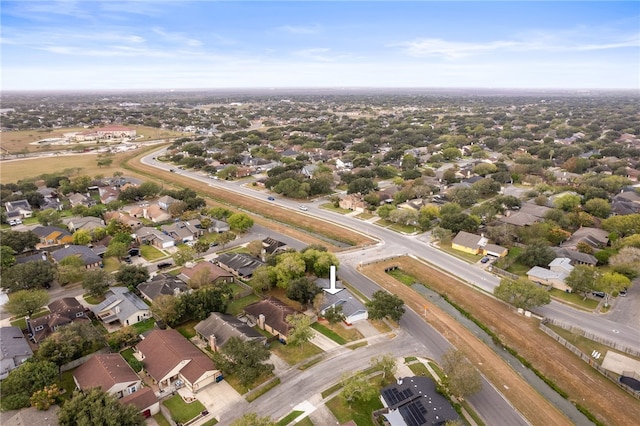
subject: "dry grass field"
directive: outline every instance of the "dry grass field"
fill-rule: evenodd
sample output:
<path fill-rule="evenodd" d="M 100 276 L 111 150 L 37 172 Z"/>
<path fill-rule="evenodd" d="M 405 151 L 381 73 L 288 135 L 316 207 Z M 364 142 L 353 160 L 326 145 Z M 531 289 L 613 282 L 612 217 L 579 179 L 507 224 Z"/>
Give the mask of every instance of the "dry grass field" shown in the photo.
<path fill-rule="evenodd" d="M 465 352 L 471 361 L 494 383 L 507 384 L 509 401 L 534 425 L 566 424 L 567 420 L 553 408 L 545 408 L 545 404 L 551 406 L 490 349 L 465 328 L 409 287 L 384 272 L 385 267 L 397 266 L 438 292 L 444 294 L 496 333 L 504 344 L 514 349 L 543 374 L 554 382 L 569 395 L 569 400 L 584 406 L 604 424 L 617 425 L 634 425 L 640 417 L 640 404 L 635 400 L 540 330 L 536 319 L 526 319 L 518 315 L 505 304 L 464 285 L 443 272 L 410 258 L 406 257 L 382 262 L 362 268 L 365 274 L 390 291 L 398 295 L 416 312 L 422 312 L 424 304 L 428 305 L 428 321 L 456 346 Z"/>
<path fill-rule="evenodd" d="M 85 131 L 88 129 L 80 128 L 48 129 L 39 129 L 19 131 L 0 132 L 0 144 L 3 153 L 19 153 L 26 149 L 30 152 L 52 152 L 69 149 L 74 145 L 31 145 L 31 143 L 44 139 L 62 137 L 64 133 Z M 126 126 L 136 129 L 138 135 L 144 136 L 136 141 L 141 142 L 145 141 L 186 136 L 192 136 L 188 134 L 161 129 L 143 126 Z M 85 146 L 91 146 L 90 144 Z"/>

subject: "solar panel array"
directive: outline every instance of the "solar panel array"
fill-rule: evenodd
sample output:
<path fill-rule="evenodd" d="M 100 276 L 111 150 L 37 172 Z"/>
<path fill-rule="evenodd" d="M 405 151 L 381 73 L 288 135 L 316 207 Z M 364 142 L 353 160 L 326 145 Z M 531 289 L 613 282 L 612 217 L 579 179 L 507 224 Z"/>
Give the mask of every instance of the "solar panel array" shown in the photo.
<path fill-rule="evenodd" d="M 392 388 L 383 391 L 383 395 L 389 406 L 394 406 L 400 402 L 409 399 L 413 394 L 412 389 L 406 389 L 399 392 L 396 388 Z"/>
<path fill-rule="evenodd" d="M 427 410 L 422 403 L 423 402 L 419 399 L 400 408 L 400 412 L 403 418 L 407 424 L 407 426 L 420 426 L 426 424 L 427 420 L 425 416 L 427 412 Z"/>

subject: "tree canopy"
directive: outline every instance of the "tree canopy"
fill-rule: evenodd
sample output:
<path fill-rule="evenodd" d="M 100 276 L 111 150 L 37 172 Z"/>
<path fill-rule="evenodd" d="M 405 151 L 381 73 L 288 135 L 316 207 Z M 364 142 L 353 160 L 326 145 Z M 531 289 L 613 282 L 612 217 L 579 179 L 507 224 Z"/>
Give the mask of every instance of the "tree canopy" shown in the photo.
<path fill-rule="evenodd" d="M 8 375 L 2 382 L 0 403 L 3 410 L 14 410 L 30 406 L 30 398 L 34 393 L 55 382 L 58 375 L 58 370 L 55 364 L 47 360 L 38 360 L 30 359 L 11 371 Z"/>
<path fill-rule="evenodd" d="M 25 290 L 41 288 L 45 287 L 51 283 L 55 277 L 54 273 L 55 267 L 48 261 L 41 260 L 18 264 L 16 264 L 3 272 L 1 286 L 7 289 L 11 292 L 21 290 Z"/>
<path fill-rule="evenodd" d="M 217 364 L 224 373 L 232 374 L 239 378 L 243 385 L 248 386 L 255 382 L 260 376 L 273 370 L 274 365 L 265 363 L 270 357 L 270 352 L 264 344 L 254 340 L 244 341 L 237 337 L 231 337 L 221 350 L 221 356 L 216 357 Z"/>
<path fill-rule="evenodd" d="M 33 290 L 21 290 L 11 293 L 8 301 L 5 305 L 5 309 L 13 315 L 19 317 L 30 316 L 48 303 L 49 299 L 49 295 L 47 291 L 43 289 L 41 290 L 35 289 Z"/>
<path fill-rule="evenodd" d="M 441 365 L 442 369 L 446 376 L 444 382 L 445 386 L 453 396 L 464 398 L 474 394 L 481 390 L 482 384 L 481 376 L 477 369 L 473 366 L 461 351 L 453 349 L 444 354 L 442 358 Z"/>
<path fill-rule="evenodd" d="M 504 301 L 511 304 L 517 308 L 530 309 L 550 303 L 551 299 L 548 290 L 522 277 L 517 280 L 507 279 L 502 279 L 499 286 L 494 289 L 494 295 Z"/>
<path fill-rule="evenodd" d="M 380 290 L 374 292 L 371 300 L 366 303 L 366 305 L 369 311 L 369 318 L 376 320 L 387 318 L 387 317 L 395 321 L 399 321 L 405 312 L 404 303 L 402 299 L 396 295 Z"/>
<path fill-rule="evenodd" d="M 88 391 L 83 392 L 79 391 L 75 391 L 72 397 L 63 405 L 58 414 L 58 421 L 61 426 L 78 426 L 82 425 L 105 426 L 142 426 L 146 423 L 134 405 L 120 403 L 117 398 L 98 388 L 93 388 Z"/>

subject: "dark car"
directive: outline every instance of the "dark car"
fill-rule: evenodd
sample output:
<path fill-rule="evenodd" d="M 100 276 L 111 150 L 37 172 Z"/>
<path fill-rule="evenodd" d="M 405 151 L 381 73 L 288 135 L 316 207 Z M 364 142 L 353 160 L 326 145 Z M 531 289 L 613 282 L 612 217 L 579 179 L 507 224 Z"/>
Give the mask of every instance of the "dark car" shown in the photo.
<path fill-rule="evenodd" d="M 170 169 L 170 172 L 175 172 L 175 169 Z"/>
<path fill-rule="evenodd" d="M 267 199 L 270 201 L 275 201 L 275 198 L 271 196 L 270 195 Z"/>
<path fill-rule="evenodd" d="M 481 260 L 481 263 L 485 264 L 486 263 L 490 261 L 490 257 L 485 257 L 487 256 L 483 257 Z"/>
<path fill-rule="evenodd" d="M 157 266 L 158 269 L 164 269 L 169 267 L 172 266 L 172 263 L 168 262 L 161 262 L 163 263 L 159 263 Z"/>
<path fill-rule="evenodd" d="M 601 291 L 594 291 L 593 290 L 592 295 L 596 297 L 603 298 L 605 297 L 605 293 Z"/>
<path fill-rule="evenodd" d="M 140 256 L 140 249 L 138 248 L 131 248 L 129 251 L 129 255 L 132 256 Z"/>

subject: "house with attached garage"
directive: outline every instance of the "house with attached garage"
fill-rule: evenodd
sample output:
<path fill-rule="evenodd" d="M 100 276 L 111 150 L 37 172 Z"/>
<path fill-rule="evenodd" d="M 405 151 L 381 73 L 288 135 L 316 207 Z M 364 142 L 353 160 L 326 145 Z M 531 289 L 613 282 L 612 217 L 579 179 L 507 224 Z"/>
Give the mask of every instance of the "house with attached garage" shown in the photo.
<path fill-rule="evenodd" d="M 278 299 L 273 297 L 269 297 L 265 299 L 249 305 L 244 308 L 244 314 L 251 323 L 256 324 L 259 328 L 268 332 L 282 341 L 286 343 L 291 326 L 287 320 L 288 315 L 304 314 L 302 312 L 284 303 Z"/>
<path fill-rule="evenodd" d="M 141 227 L 133 234 L 133 238 L 139 245 L 148 244 L 160 249 L 166 249 L 175 246 L 175 239 L 161 231 L 154 228 L 148 227 Z"/>
<path fill-rule="evenodd" d="M 161 295 L 179 296 L 189 291 L 190 289 L 186 283 L 180 279 L 169 274 L 159 273 L 148 281 L 139 284 L 137 288 L 140 293 L 147 301 L 151 302 Z"/>
<path fill-rule="evenodd" d="M 135 347 L 135 356 L 143 362 L 145 370 L 155 381 L 161 390 L 171 386 L 178 386 L 185 385 L 191 392 L 196 393 L 206 386 L 222 379 L 222 374 L 211 359 L 204 353 L 174 329 L 168 329 L 164 330 L 154 329 Z"/>
<path fill-rule="evenodd" d="M 4 203 L 7 214 L 7 219 L 20 219 L 32 217 L 33 213 L 32 208 L 29 202 L 26 199 L 22 200 L 17 200 Z"/>
<path fill-rule="evenodd" d="M 235 337 L 243 341 L 251 341 L 266 342 L 266 337 L 261 334 L 252 327 L 245 321 L 240 320 L 234 316 L 216 312 L 212 312 L 205 320 L 199 322 L 194 328 L 199 337 L 208 344 L 212 351 L 219 351 L 228 342 L 230 338 Z"/>
<path fill-rule="evenodd" d="M 471 234 L 465 231 L 460 231 L 452 241 L 451 246 L 453 249 L 476 255 L 490 255 L 496 257 L 505 257 L 508 253 L 508 249 L 498 245 L 490 244 L 487 238 L 482 235 Z"/>
<path fill-rule="evenodd" d="M 365 305 L 352 294 L 348 289 L 344 288 L 341 282 L 336 279 L 335 266 L 332 265 L 330 271 L 330 279 L 319 278 L 314 282 L 319 288 L 323 290 L 322 297 L 322 302 L 319 311 L 320 315 L 325 315 L 328 309 L 335 308 L 339 309 L 344 316 L 344 322 L 349 325 L 355 322 L 368 319 L 368 311 Z"/>
<path fill-rule="evenodd" d="M 91 308 L 91 310 L 105 325 L 118 326 L 123 326 L 132 325 L 145 320 L 151 318 L 151 312 L 148 305 L 140 298 L 125 287 L 111 287 L 105 294 L 105 300 L 101 303 Z"/>
<path fill-rule="evenodd" d="M 72 256 L 80 258 L 83 262 L 86 269 L 90 269 L 97 268 L 102 266 L 102 258 L 89 247 L 80 245 L 70 245 L 52 252 L 50 254 L 56 264 L 61 262 L 64 259 Z"/>
<path fill-rule="evenodd" d="M 35 343 L 39 343 L 61 327 L 79 321 L 89 321 L 87 316 L 85 307 L 75 298 L 71 297 L 66 297 L 51 302 L 48 306 L 50 313 L 44 316 L 36 318 L 29 318 L 26 320 L 27 324 L 27 328 L 31 336 L 31 338 Z"/>
<path fill-rule="evenodd" d="M 68 244 L 72 244 L 73 240 L 72 236 L 66 229 L 60 228 L 53 226 L 37 226 L 31 230 L 39 237 L 40 241 L 40 247 L 61 245 Z"/>
<path fill-rule="evenodd" d="M 573 269 L 570 258 L 555 258 L 549 265 L 549 269 L 536 266 L 527 271 L 527 276 L 529 280 L 544 285 L 553 287 L 562 291 L 571 292 L 571 288 L 564 282 Z"/>

